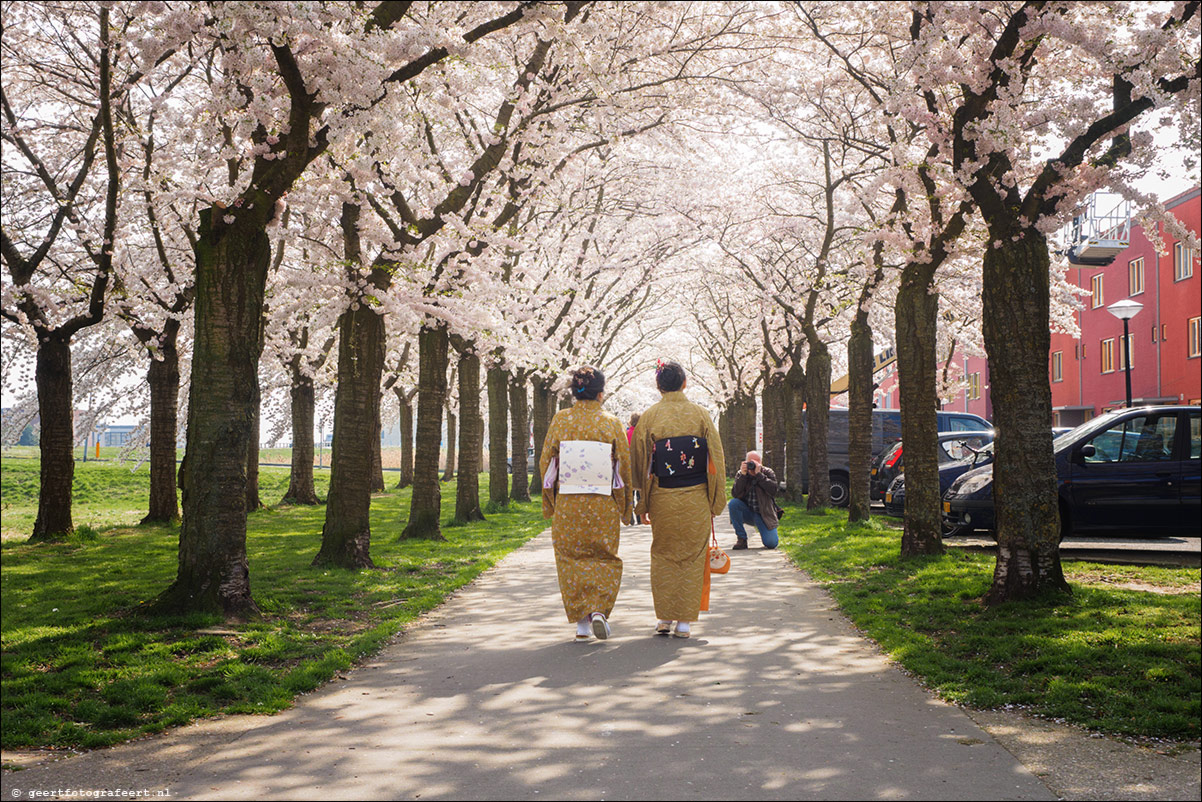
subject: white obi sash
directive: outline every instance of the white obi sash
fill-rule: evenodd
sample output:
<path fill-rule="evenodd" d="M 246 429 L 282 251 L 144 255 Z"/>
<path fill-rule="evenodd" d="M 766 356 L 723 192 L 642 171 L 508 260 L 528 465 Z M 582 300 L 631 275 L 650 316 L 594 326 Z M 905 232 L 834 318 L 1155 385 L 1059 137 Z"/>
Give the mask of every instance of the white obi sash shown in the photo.
<path fill-rule="evenodd" d="M 544 478 L 543 487 L 551 490 L 558 481 L 558 494 L 591 494 L 610 495 L 613 489 L 624 487 L 613 454 L 612 443 L 592 441 L 560 441 L 558 457 L 551 460 Z"/>

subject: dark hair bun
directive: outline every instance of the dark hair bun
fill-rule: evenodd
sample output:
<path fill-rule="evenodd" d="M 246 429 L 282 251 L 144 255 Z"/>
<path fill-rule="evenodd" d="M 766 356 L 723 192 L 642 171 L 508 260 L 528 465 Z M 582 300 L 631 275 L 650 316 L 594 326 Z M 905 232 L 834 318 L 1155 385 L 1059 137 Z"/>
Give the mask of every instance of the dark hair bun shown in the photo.
<path fill-rule="evenodd" d="M 657 366 L 656 377 L 657 388 L 663 393 L 678 391 L 683 387 L 686 377 L 683 367 L 675 361 L 660 361 Z"/>
<path fill-rule="evenodd" d="M 599 369 L 586 365 L 573 371 L 570 384 L 574 398 L 585 400 L 595 400 L 605 387 L 605 377 Z"/>

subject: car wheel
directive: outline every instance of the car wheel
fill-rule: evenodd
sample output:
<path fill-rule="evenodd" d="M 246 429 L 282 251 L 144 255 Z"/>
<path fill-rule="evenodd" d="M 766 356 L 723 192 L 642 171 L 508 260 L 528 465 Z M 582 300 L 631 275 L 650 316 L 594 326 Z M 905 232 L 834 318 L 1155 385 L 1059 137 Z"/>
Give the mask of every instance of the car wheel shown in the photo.
<path fill-rule="evenodd" d="M 849 480 L 840 474 L 833 474 L 830 478 L 830 501 L 833 506 L 846 508 L 849 504 L 850 494 L 850 489 Z"/>

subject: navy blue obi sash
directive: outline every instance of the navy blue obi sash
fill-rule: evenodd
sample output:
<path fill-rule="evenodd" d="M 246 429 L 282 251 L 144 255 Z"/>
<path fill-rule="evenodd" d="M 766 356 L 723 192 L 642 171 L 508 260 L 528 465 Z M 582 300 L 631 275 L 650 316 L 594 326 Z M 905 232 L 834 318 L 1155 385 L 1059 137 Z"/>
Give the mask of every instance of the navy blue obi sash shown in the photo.
<path fill-rule="evenodd" d="M 659 480 L 659 487 L 670 488 L 690 487 L 707 482 L 708 448 L 706 437 L 679 436 L 657 440 L 652 447 L 651 471 Z"/>

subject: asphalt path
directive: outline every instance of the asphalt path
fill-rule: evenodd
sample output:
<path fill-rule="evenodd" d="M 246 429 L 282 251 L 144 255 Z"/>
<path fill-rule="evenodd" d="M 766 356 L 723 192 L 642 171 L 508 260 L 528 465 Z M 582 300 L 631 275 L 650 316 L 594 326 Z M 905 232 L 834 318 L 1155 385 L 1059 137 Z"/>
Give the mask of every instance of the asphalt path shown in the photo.
<path fill-rule="evenodd" d="M 32 791 L 90 788 L 166 790 L 172 799 L 929 799 L 952 800 L 1054 799 L 1047 787 L 960 709 L 937 700 L 886 659 L 840 615 L 830 597 L 789 564 L 781 553 L 758 547 L 732 553 L 731 573 L 714 579 L 712 606 L 687 639 L 656 637 L 649 583 L 649 526 L 624 528 L 621 549 L 625 570 L 610 640 L 576 644 L 560 603 L 549 533 L 533 539 L 361 667 L 274 717 L 237 716 L 197 723 L 160 736 L 4 776 L 4 798 L 30 798 Z M 728 524 L 719 518 L 721 542 L 734 543 Z"/>

